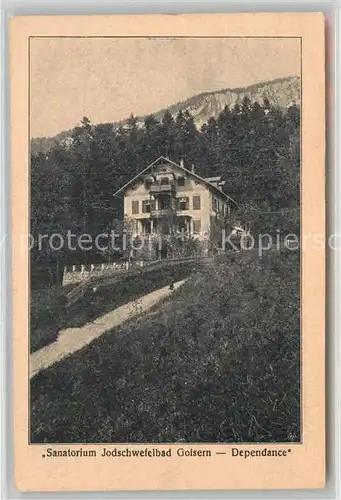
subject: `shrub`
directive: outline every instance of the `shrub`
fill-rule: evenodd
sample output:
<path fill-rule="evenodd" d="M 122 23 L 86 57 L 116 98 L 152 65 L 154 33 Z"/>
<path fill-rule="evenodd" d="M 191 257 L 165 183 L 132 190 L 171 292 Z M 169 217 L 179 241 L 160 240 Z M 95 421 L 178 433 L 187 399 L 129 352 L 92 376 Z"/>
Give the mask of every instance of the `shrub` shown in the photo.
<path fill-rule="evenodd" d="M 32 352 L 51 343 L 56 339 L 59 329 L 61 329 L 65 323 L 66 312 L 65 305 L 65 296 L 63 291 L 58 285 L 34 290 L 32 290 L 30 302 L 31 306 L 30 313 L 30 350 Z"/>

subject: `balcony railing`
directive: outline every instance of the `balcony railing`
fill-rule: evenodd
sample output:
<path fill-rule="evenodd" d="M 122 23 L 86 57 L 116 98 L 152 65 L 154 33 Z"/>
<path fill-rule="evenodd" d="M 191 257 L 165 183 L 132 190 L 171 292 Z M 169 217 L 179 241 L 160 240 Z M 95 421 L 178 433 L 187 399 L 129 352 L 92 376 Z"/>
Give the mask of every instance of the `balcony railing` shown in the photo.
<path fill-rule="evenodd" d="M 169 216 L 174 211 L 170 208 L 167 208 L 163 209 L 152 209 L 150 212 L 150 217 L 154 218 L 157 217 L 162 217 Z"/>
<path fill-rule="evenodd" d="M 170 193 L 170 194 L 175 192 L 175 184 L 173 183 L 164 184 L 156 183 L 155 183 L 150 186 L 150 192 L 155 194 L 162 193 Z"/>

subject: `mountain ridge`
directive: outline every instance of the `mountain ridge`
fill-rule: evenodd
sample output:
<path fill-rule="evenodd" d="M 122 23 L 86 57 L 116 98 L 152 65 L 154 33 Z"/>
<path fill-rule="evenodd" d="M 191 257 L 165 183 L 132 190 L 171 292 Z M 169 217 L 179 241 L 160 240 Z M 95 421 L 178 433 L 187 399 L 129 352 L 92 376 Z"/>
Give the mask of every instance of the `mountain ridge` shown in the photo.
<path fill-rule="evenodd" d="M 300 77 L 294 76 L 289 76 L 264 82 L 255 83 L 248 86 L 233 88 L 235 89 L 228 88 L 212 91 L 208 91 L 197 94 L 150 114 L 152 114 L 157 120 L 161 119 L 167 110 L 174 116 L 180 111 L 189 111 L 192 115 L 197 126 L 199 128 L 212 117 L 216 118 L 219 114 L 226 106 L 231 107 L 241 103 L 245 96 L 249 97 L 251 103 L 264 101 L 264 99 L 268 99 L 270 104 L 282 108 L 288 107 L 292 104 L 299 104 L 301 97 L 301 90 Z M 37 137 L 31 138 L 31 149 L 32 153 L 39 152 L 46 152 L 56 144 L 64 142 L 71 135 L 73 128 L 59 133 L 51 137 Z M 111 122 L 114 129 L 126 125 L 127 119 Z M 141 126 L 147 115 L 142 116 L 137 116 L 137 123 Z"/>

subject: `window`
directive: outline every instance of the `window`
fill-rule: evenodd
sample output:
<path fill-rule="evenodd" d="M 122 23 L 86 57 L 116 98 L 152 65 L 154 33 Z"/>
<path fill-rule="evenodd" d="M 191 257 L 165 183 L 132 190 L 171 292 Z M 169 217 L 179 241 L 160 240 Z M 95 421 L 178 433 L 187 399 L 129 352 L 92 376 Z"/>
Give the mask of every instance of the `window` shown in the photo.
<path fill-rule="evenodd" d="M 138 214 L 139 212 L 139 201 L 132 201 L 132 214 Z"/>
<path fill-rule="evenodd" d="M 162 178 L 161 179 L 161 185 L 168 185 L 169 183 L 169 179 L 168 177 L 164 177 Z"/>
<path fill-rule="evenodd" d="M 195 234 L 199 234 L 201 231 L 201 220 L 199 219 L 194 219 L 193 222 L 193 233 Z"/>
<path fill-rule="evenodd" d="M 150 212 L 150 204 L 149 200 L 143 200 L 142 203 L 142 213 L 146 213 Z"/>
<path fill-rule="evenodd" d="M 179 187 L 183 187 L 185 184 L 185 178 L 183 177 L 179 177 L 178 180 L 178 185 Z"/>
<path fill-rule="evenodd" d="M 193 196 L 193 210 L 200 210 L 201 208 L 201 200 L 200 195 L 196 196 Z"/>
<path fill-rule="evenodd" d="M 179 198 L 179 210 L 188 210 L 189 208 L 189 198 L 187 197 L 183 197 L 185 198 Z"/>
<path fill-rule="evenodd" d="M 142 203 L 142 212 L 145 213 L 149 213 L 152 211 L 150 210 L 155 210 L 155 200 L 143 200 Z"/>
<path fill-rule="evenodd" d="M 150 220 L 146 220 L 144 226 L 144 234 L 151 234 L 151 222 Z"/>
<path fill-rule="evenodd" d="M 217 210 L 217 201 L 213 196 L 212 198 L 212 211 L 216 212 Z"/>

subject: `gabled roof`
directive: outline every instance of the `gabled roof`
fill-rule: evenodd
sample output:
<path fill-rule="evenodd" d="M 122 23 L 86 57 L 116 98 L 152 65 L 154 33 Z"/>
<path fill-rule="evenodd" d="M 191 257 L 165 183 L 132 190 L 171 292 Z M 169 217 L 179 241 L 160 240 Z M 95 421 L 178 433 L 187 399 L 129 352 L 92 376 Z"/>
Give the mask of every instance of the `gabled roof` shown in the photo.
<path fill-rule="evenodd" d="M 141 176 L 147 172 L 151 167 L 155 165 L 161 160 L 163 160 L 175 166 L 179 169 L 190 175 L 200 181 L 206 185 L 211 189 L 220 195 L 228 199 L 237 205 L 236 201 L 234 200 L 221 190 L 206 179 L 193 172 L 167 158 L 163 156 L 160 156 L 153 162 L 140 172 L 127 183 L 120 188 L 120 189 L 113 194 L 116 196 L 122 192 Z"/>

